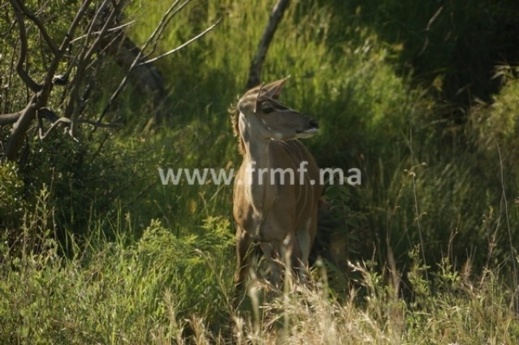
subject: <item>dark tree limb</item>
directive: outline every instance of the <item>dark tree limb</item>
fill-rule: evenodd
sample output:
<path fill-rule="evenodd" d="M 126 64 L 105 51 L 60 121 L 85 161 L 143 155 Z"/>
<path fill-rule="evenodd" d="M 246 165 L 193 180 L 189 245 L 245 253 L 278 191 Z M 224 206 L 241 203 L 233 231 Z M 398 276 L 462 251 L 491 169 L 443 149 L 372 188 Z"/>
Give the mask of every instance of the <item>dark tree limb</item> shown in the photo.
<path fill-rule="evenodd" d="M 290 4 L 290 0 L 278 0 L 270 16 L 269 21 L 259 44 L 250 68 L 246 88 L 249 89 L 261 83 L 261 72 L 263 64 L 271 42 L 278 26 L 282 19 L 284 13 Z"/>
<path fill-rule="evenodd" d="M 79 122 L 83 124 L 87 124 L 97 128 L 121 128 L 123 125 L 120 123 L 100 123 L 95 121 L 89 120 L 79 120 Z"/>
<path fill-rule="evenodd" d="M 151 43 L 153 51 L 155 49 L 158 39 L 167 25 L 177 13 L 185 7 L 191 0 L 186 0 L 178 6 L 179 0 L 176 0 L 168 9 L 163 16 L 153 32 L 152 33 L 141 48 L 136 47 L 133 42 L 125 37 L 122 37 L 120 43 L 123 44 L 132 44 L 135 49 L 127 50 L 124 54 L 118 56 L 125 58 L 122 61 L 126 66 L 127 73 L 109 99 L 97 121 L 99 124 L 114 104 L 115 100 L 124 89 L 132 77 L 135 68 L 137 68 L 142 59 L 145 54 L 144 52 Z M 155 114 L 156 120 L 160 118 Z M 145 70 L 145 65 L 140 68 Z M 120 54 L 117 49 L 117 54 Z M 114 46 L 110 44 L 109 47 Z"/>
<path fill-rule="evenodd" d="M 161 122 L 164 116 L 159 112 L 166 97 L 162 77 L 159 72 L 151 63 L 159 59 L 175 52 L 198 39 L 214 28 L 220 21 L 211 26 L 192 39 L 178 47 L 154 59 L 147 59 L 155 50 L 159 39 L 169 23 L 191 0 L 185 0 L 182 2 L 176 0 L 167 10 L 159 22 L 142 47 L 138 47 L 126 36 L 122 35 L 114 42 L 108 46 L 107 50 L 127 72 L 117 88 L 111 96 L 97 121 L 99 124 L 112 107 L 116 99 L 129 82 L 137 88 L 147 92 L 152 92 L 152 101 L 156 110 L 153 119 L 155 125 Z"/>
<path fill-rule="evenodd" d="M 102 41 L 111 26 L 115 21 L 115 19 L 121 10 L 122 2 L 116 3 L 114 2 L 107 18 L 103 20 L 104 22 L 99 33 L 95 38 L 92 44 L 85 44 L 79 56 L 76 71 L 75 79 L 80 80 L 84 79 L 87 66 L 91 60 L 93 54 L 99 50 Z M 73 85 L 69 104 L 66 113 L 71 120 L 70 134 L 73 138 L 77 137 L 81 104 L 79 92 L 81 83 L 76 81 Z M 108 0 L 105 0 L 99 8 L 93 18 L 87 33 L 86 42 L 88 43 L 93 35 L 96 26 L 101 17 L 101 15 L 108 3 Z"/>
<path fill-rule="evenodd" d="M 51 132 L 57 127 L 60 126 L 68 129 L 68 133 L 75 141 L 79 142 L 72 131 L 72 126 L 73 124 L 70 118 L 64 117 L 60 117 L 48 108 L 42 108 L 37 111 L 37 115 L 36 115 L 38 122 L 38 136 L 40 140 L 46 139 Z M 113 123 L 99 123 L 94 121 L 88 120 L 78 120 L 78 122 L 83 124 L 88 124 L 94 127 L 107 128 L 118 128 L 122 126 L 121 124 Z M 43 118 L 51 123 L 51 126 L 44 132 Z"/>
<path fill-rule="evenodd" d="M 71 122 L 70 119 L 63 117 L 59 117 L 55 114 L 46 108 L 42 108 L 37 112 L 38 128 L 38 135 L 41 140 L 44 140 L 58 125 L 62 124 L 67 127 L 70 127 Z M 43 134 L 43 118 L 49 120 L 52 124 L 48 130 Z"/>
<path fill-rule="evenodd" d="M 17 111 L 19 112 L 5 114 L 1 114 L 0 117 L 0 126 L 4 125 L 8 125 L 14 123 L 20 118 L 23 113 L 23 111 Z"/>
<path fill-rule="evenodd" d="M 28 45 L 27 40 L 27 34 L 25 25 L 22 14 L 23 14 L 23 10 L 20 4 L 17 0 L 10 0 L 11 5 L 12 5 L 18 26 L 18 28 L 20 39 L 20 53 L 16 68 L 17 73 L 24 82 L 33 92 L 37 92 L 41 90 L 42 86 L 37 83 L 32 79 L 24 68 L 24 65 L 27 58 Z"/>
<path fill-rule="evenodd" d="M 115 37 L 106 37 L 102 43 L 103 50 L 107 52 L 123 70 L 127 71 L 125 76 L 120 83 L 117 88 L 112 94 L 97 121 L 101 122 L 106 114 L 112 109 L 116 99 L 126 86 L 128 82 L 135 86 L 138 90 L 144 93 L 152 92 L 153 97 L 154 108 L 158 109 L 165 95 L 165 88 L 162 76 L 158 70 L 152 65 L 142 66 L 138 66 L 137 63 L 143 57 L 143 50 L 138 47 L 132 40 L 122 33 L 117 33 Z"/>
<path fill-rule="evenodd" d="M 163 78 L 153 64 L 156 60 L 169 55 L 201 37 L 215 27 L 219 21 L 189 41 L 174 49 L 153 59 L 148 58 L 154 51 L 167 25 L 191 0 L 175 0 L 142 47 L 136 46 L 125 34 L 123 28 L 129 24 L 121 25 L 120 20 L 125 0 L 104 0 L 97 2 L 89 0 L 82 0 L 74 18 L 61 42 L 52 39 L 46 22 L 20 0 L 10 0 L 7 4 L 14 12 L 13 28 L 18 28 L 19 44 L 19 52 L 13 54 L 13 68 L 30 92 L 26 106 L 20 111 L 0 115 L 0 126 L 12 125 L 10 136 L 2 143 L 3 159 L 16 160 L 30 128 L 36 124 L 40 139 L 45 139 L 58 127 L 63 127 L 72 138 L 77 141 L 79 124 L 85 124 L 97 128 L 112 128 L 122 126 L 114 121 L 107 123 L 101 120 L 129 81 L 140 91 L 148 93 L 155 109 L 154 124 L 159 123 L 161 116 L 159 112 L 166 96 Z M 96 76 L 103 59 L 107 55 L 113 58 L 127 73 L 109 100 L 104 110 L 97 119 L 86 118 L 85 110 L 90 98 L 90 91 L 96 88 Z M 43 45 L 48 45 L 49 58 L 41 79 L 33 81 L 34 75 L 29 75 L 28 66 L 31 57 L 28 45 L 29 34 L 42 36 Z M 55 113 L 46 108 L 55 85 L 62 90 L 59 112 Z M 74 36 L 81 22 L 84 31 Z M 29 22 L 32 26 L 31 31 L 27 31 Z M 44 120 L 50 124 L 44 127 Z"/>
<path fill-rule="evenodd" d="M 107 32 L 116 32 L 121 31 L 121 30 L 134 24 L 135 22 L 135 20 L 129 22 L 119 25 L 119 26 L 108 29 Z M 76 43 L 78 41 L 82 40 L 86 38 L 90 35 L 100 35 L 101 31 L 96 31 L 89 34 L 87 34 L 77 37 L 70 42 L 72 44 Z"/>
<path fill-rule="evenodd" d="M 12 129 L 11 134 L 4 148 L 4 154 L 5 158 L 12 161 L 16 159 L 20 148 L 27 132 L 33 120 L 35 119 L 37 110 L 46 105 L 53 86 L 52 80 L 78 25 L 89 7 L 91 0 L 84 0 L 73 21 L 69 27 L 65 36 L 58 50 L 57 54 L 55 54 L 46 74 L 42 85 L 37 84 L 26 74 L 27 79 L 20 75 L 23 81 L 34 91 L 33 95 Z M 21 35 L 26 35 L 25 28 L 20 7 L 16 0 L 10 0 L 15 11 Z M 23 65 L 27 52 L 27 36 L 21 37 L 21 50 L 25 50 L 19 59 L 23 70 Z M 34 89 L 30 86 L 31 82 L 39 86 Z"/>
<path fill-rule="evenodd" d="M 27 9 L 24 4 L 24 1 L 18 0 L 18 6 L 19 6 L 22 13 L 26 16 L 35 24 L 49 47 L 54 55 L 58 55 L 58 48 L 54 42 L 50 37 L 48 33 L 43 24 L 36 15 Z"/>
<path fill-rule="evenodd" d="M 220 18 L 212 25 L 207 28 L 203 31 L 179 46 L 171 50 L 156 57 L 140 63 L 137 65 L 139 66 L 152 63 L 160 59 L 170 55 L 180 50 L 195 41 L 203 36 L 207 33 L 212 30 L 221 22 L 222 18 Z"/>
<path fill-rule="evenodd" d="M 185 0 L 182 4 L 178 5 L 180 0 L 176 0 L 168 9 L 155 29 L 148 39 L 143 50 L 150 44 L 152 45 L 151 49 L 143 56 L 146 58 L 150 55 L 154 53 L 157 47 L 159 40 L 159 38 L 169 23 L 174 17 L 178 13 L 192 0 Z"/>

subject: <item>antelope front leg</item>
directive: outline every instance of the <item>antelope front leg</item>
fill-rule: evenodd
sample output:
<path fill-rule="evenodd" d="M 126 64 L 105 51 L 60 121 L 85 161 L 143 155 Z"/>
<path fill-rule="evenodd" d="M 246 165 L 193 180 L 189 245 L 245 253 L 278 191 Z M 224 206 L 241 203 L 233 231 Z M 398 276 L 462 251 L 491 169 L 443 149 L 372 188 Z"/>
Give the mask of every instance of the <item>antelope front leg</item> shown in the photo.
<path fill-rule="evenodd" d="M 270 266 L 271 272 L 269 282 L 277 289 L 281 288 L 281 282 L 291 285 L 294 281 L 294 273 L 298 274 L 299 269 L 297 269 L 300 260 L 301 254 L 298 242 L 292 236 L 288 235 L 283 241 L 273 241 L 268 243 L 266 242 L 261 243 L 261 248 Z M 283 273 L 290 276 L 288 282 L 283 274 Z"/>
<path fill-rule="evenodd" d="M 270 269 L 270 274 L 269 281 L 275 289 L 280 289 L 282 278 L 282 269 L 283 265 L 281 253 L 281 245 L 267 242 L 262 242 L 260 245 L 262 251 L 269 265 Z"/>
<path fill-rule="evenodd" d="M 237 269 L 235 274 L 234 281 L 235 287 L 237 292 L 242 292 L 250 269 L 250 264 L 251 260 L 250 255 L 252 241 L 249 235 L 239 226 L 237 226 L 236 239 L 237 265 Z"/>
<path fill-rule="evenodd" d="M 308 219 L 304 226 L 297 232 L 297 240 L 299 245 L 300 251 L 300 256 L 294 266 L 297 267 L 299 277 L 302 283 L 306 283 L 308 280 L 308 260 L 311 249 L 313 244 L 315 240 L 316 231 L 317 227 L 317 217 L 313 217 Z"/>

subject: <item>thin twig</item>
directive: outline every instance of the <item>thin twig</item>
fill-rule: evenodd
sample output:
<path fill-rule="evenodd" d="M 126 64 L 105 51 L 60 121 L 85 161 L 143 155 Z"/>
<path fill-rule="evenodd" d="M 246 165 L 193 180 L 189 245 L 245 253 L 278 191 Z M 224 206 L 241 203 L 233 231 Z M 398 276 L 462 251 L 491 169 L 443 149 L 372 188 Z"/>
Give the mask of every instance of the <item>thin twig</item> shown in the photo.
<path fill-rule="evenodd" d="M 153 32 L 148 39 L 149 42 L 153 42 L 150 52 L 146 54 L 145 58 L 146 58 L 155 51 L 159 41 L 158 37 L 159 38 L 162 34 L 169 23 L 175 16 L 178 12 L 182 10 L 191 0 L 187 0 L 182 3 L 179 7 L 175 9 L 175 8 L 180 0 L 176 0 L 168 9 L 163 16 L 161 20 Z"/>
<path fill-rule="evenodd" d="M 76 29 L 87 10 L 92 0 L 84 0 L 73 21 L 69 27 L 65 36 L 60 46 L 58 53 L 54 57 L 48 69 L 42 86 L 36 84 L 38 88 L 29 100 L 27 105 L 19 119 L 18 119 L 9 139 L 6 144 L 4 150 L 4 154 L 7 159 L 12 161 L 16 158 L 26 133 L 35 117 L 37 110 L 45 106 L 47 102 L 53 87 L 52 79 L 63 57 Z M 26 35 L 25 26 L 22 20 L 18 19 L 20 29 L 20 34 Z M 15 8 L 15 13 L 18 13 L 16 17 L 21 17 L 19 9 L 15 0 L 10 0 Z M 27 43 L 27 38 L 25 35 L 25 39 L 22 38 L 22 42 L 25 41 L 25 46 Z M 28 53 L 26 45 L 24 54 Z M 22 62 L 22 70 L 23 68 L 23 60 L 18 60 Z"/>
<path fill-rule="evenodd" d="M 95 127 L 104 128 L 119 128 L 123 126 L 121 123 L 102 123 L 90 120 L 85 120 L 87 119 L 83 120 L 79 120 L 79 124 L 80 123 L 88 124 Z"/>
<path fill-rule="evenodd" d="M 135 20 L 134 20 L 127 23 L 108 29 L 106 32 L 113 32 L 121 30 L 125 28 L 134 24 L 135 22 Z M 100 31 L 96 31 L 89 34 L 88 33 L 84 35 L 80 36 L 77 37 L 70 42 L 72 44 L 82 39 L 86 38 L 90 35 L 99 35 L 102 33 L 101 29 Z"/>
<path fill-rule="evenodd" d="M 179 0 L 177 0 L 172 4 L 163 16 L 161 20 L 155 29 L 145 42 L 143 46 L 138 52 L 133 61 L 125 76 L 121 81 L 117 88 L 111 96 L 98 119 L 97 122 L 101 122 L 104 117 L 112 105 L 114 101 L 119 95 L 125 87 L 130 75 L 142 57 L 146 49 L 156 38 L 156 37 L 160 36 L 164 29 L 167 24 L 185 5 L 192 0 L 187 0 L 178 7 L 180 8 L 175 8 Z"/>
<path fill-rule="evenodd" d="M 18 25 L 20 40 L 20 53 L 16 67 L 16 71 L 20 77 L 24 82 L 33 92 L 37 92 L 41 90 L 42 86 L 37 83 L 32 79 L 24 68 L 24 65 L 27 58 L 28 45 L 26 27 L 22 15 L 22 9 L 20 5 L 17 0 L 10 0 Z"/>
<path fill-rule="evenodd" d="M 436 20 L 443 10 L 443 6 L 440 6 L 440 7 L 435 13 L 429 20 L 427 25 L 424 31 L 425 31 L 425 39 L 421 49 L 418 54 L 418 56 L 421 56 L 425 51 L 429 43 L 429 39 L 430 29 L 432 25 Z"/>
<path fill-rule="evenodd" d="M 517 252 L 513 244 L 513 240 L 510 222 L 509 218 L 508 207 L 505 184 L 504 181 L 504 172 L 502 156 L 499 143 L 497 143 L 497 148 L 499 160 L 500 168 L 500 179 L 502 191 L 501 200 L 504 205 L 504 210 L 507 227 L 508 237 L 510 247 L 511 255 L 511 259 L 513 272 L 514 292 L 514 296 L 513 298 L 515 306 L 516 312 L 519 312 L 519 298 L 518 294 L 519 284 L 518 273 L 516 265 L 517 256 Z"/>
<path fill-rule="evenodd" d="M 88 62 L 100 43 L 117 13 L 119 13 L 119 7 L 120 3 L 114 4 L 113 8 L 101 29 L 100 33 L 87 50 L 87 44 L 84 45 L 79 58 L 75 79 L 80 80 L 82 79 Z M 78 128 L 79 108 L 80 99 L 79 96 L 79 82 L 74 84 L 74 88 L 71 93 L 69 104 L 67 108 L 67 113 L 72 121 L 70 131 L 71 137 L 76 137 Z M 87 33 L 86 43 L 88 42 L 93 33 L 93 29 L 98 18 L 107 3 L 107 0 L 105 0 L 96 12 Z"/>
<path fill-rule="evenodd" d="M 221 22 L 222 18 L 220 18 L 212 25 L 199 34 L 190 39 L 179 46 L 169 51 L 154 58 L 138 64 L 138 66 L 147 64 L 152 63 L 160 59 L 170 55 L 176 52 L 190 44 L 203 36 L 207 33 L 212 30 Z"/>
<path fill-rule="evenodd" d="M 63 117 L 61 117 L 57 120 L 56 120 L 44 134 L 42 134 L 43 130 L 42 126 L 39 127 L 38 135 L 39 133 L 39 139 L 44 140 L 58 125 L 62 124 L 66 127 L 70 127 L 71 123 L 70 119 Z"/>
<path fill-rule="evenodd" d="M 54 55 L 58 54 L 58 48 L 54 42 L 50 37 L 48 33 L 43 24 L 36 15 L 27 9 L 23 3 L 23 1 L 18 1 L 18 3 L 23 13 L 36 25 L 43 37 L 49 47 Z"/>

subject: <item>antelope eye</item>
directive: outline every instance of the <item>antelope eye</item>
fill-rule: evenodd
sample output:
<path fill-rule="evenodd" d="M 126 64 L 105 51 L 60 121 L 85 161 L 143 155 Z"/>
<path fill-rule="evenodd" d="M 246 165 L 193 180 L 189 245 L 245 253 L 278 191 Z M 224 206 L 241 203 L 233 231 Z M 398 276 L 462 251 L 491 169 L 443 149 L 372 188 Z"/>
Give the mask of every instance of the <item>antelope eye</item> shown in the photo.
<path fill-rule="evenodd" d="M 276 109 L 269 103 L 263 103 L 261 106 L 261 111 L 266 114 L 271 113 Z"/>

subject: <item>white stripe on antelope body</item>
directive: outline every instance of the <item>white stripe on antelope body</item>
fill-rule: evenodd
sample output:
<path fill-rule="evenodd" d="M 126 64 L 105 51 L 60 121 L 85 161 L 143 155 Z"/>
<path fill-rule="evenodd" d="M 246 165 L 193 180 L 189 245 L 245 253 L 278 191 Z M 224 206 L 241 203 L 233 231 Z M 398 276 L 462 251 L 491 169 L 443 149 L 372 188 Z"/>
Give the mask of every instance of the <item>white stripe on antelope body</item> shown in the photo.
<path fill-rule="evenodd" d="M 299 274 L 304 274 L 311 248 L 316 237 L 318 205 L 322 190 L 319 180 L 319 169 L 313 157 L 298 138 L 309 138 L 318 131 L 318 125 L 316 121 L 278 102 L 279 95 L 286 78 L 263 86 L 256 87 L 246 92 L 240 99 L 232 115 L 234 131 L 238 138 L 243 161 L 235 179 L 233 201 L 233 213 L 237 228 L 237 271 L 235 277 L 235 283 L 238 289 L 242 288 L 250 269 L 250 248 L 253 243 L 258 243 L 270 266 L 272 283 L 278 285 L 281 280 L 281 262 L 285 262 L 285 252 L 290 255 L 291 267 Z M 292 176 L 284 172 L 292 171 Z"/>

